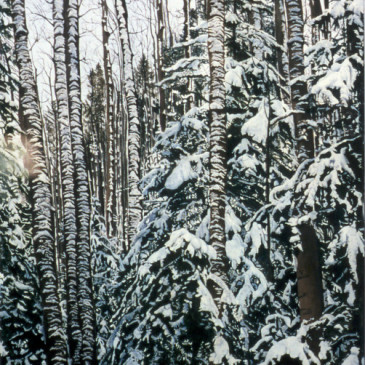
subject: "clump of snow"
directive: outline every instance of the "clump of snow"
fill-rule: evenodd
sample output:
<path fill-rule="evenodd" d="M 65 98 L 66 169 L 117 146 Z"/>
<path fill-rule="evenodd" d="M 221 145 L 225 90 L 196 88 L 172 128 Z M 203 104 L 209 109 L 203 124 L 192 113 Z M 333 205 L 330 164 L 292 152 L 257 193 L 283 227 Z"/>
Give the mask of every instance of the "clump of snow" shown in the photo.
<path fill-rule="evenodd" d="M 170 249 L 171 251 L 175 252 L 181 248 L 185 246 L 185 252 L 189 252 L 191 256 L 197 255 L 198 257 L 202 257 L 202 253 L 212 259 L 216 258 L 216 252 L 214 248 L 185 229 L 180 229 L 173 232 L 170 237 L 170 240 L 166 243 L 166 247 Z"/>
<path fill-rule="evenodd" d="M 219 335 L 215 338 L 214 343 L 214 352 L 210 355 L 209 359 L 210 363 L 216 364 L 220 364 L 224 363 L 223 360 L 226 359 L 229 365 L 230 364 L 236 364 L 240 362 L 240 361 L 236 359 L 231 355 L 229 350 L 229 346 L 227 342 L 222 336 Z"/>
<path fill-rule="evenodd" d="M 351 350 L 350 355 L 346 358 L 342 364 L 343 365 L 360 365 L 359 358 L 359 348 L 355 347 L 352 347 Z"/>
<path fill-rule="evenodd" d="M 268 120 L 267 105 L 264 99 L 260 104 L 257 114 L 253 117 L 248 120 L 242 127 L 241 131 L 242 135 L 247 135 L 251 136 L 253 140 L 259 143 L 263 143 L 267 140 L 268 125 L 269 121 Z"/>
<path fill-rule="evenodd" d="M 175 190 L 179 188 L 185 182 L 190 180 L 197 179 L 199 175 L 203 170 L 203 161 L 208 157 L 208 153 L 205 152 L 203 153 L 190 156 L 185 156 L 178 162 L 176 166 L 166 180 L 165 185 L 166 189 L 171 190 Z"/>
<path fill-rule="evenodd" d="M 184 182 L 197 177 L 196 173 L 192 170 L 190 162 L 188 158 L 185 158 L 180 161 L 179 161 L 177 165 L 173 170 L 169 177 L 168 177 L 166 181 L 165 186 L 168 190 L 175 190 L 179 188 Z"/>
<path fill-rule="evenodd" d="M 335 263 L 335 254 L 337 250 L 341 247 L 345 247 L 347 252 L 346 256 L 349 262 L 352 274 L 356 283 L 358 283 L 357 262 L 357 258 L 358 254 L 364 255 L 364 243 L 362 234 L 355 228 L 351 226 L 346 226 L 340 230 L 338 237 L 328 246 L 331 252 L 326 262 L 326 264 L 330 265 Z"/>
<path fill-rule="evenodd" d="M 241 232 L 241 229 L 242 223 L 238 217 L 235 214 L 231 206 L 227 204 L 225 211 L 225 225 L 226 233 L 232 232 L 233 233 L 237 233 Z"/>
<path fill-rule="evenodd" d="M 202 282 L 203 281 L 199 280 L 198 285 L 197 296 L 200 297 L 200 310 L 205 312 L 209 312 L 213 314 L 213 316 L 217 318 L 219 316 L 219 312 L 214 300 L 210 292 Z"/>
<path fill-rule="evenodd" d="M 266 232 L 260 224 L 256 222 L 254 222 L 248 227 L 246 227 L 247 231 L 246 237 L 245 240 L 245 244 L 251 243 L 252 245 L 251 246 L 250 255 L 254 256 L 257 255 L 262 244 L 266 249 L 267 247 Z"/>
<path fill-rule="evenodd" d="M 171 233 L 169 240 L 164 246 L 150 255 L 146 260 L 139 268 L 138 275 L 142 277 L 149 273 L 152 265 L 156 263 L 160 263 L 161 267 L 163 265 L 165 260 L 171 252 L 175 252 L 182 250 L 182 254 L 192 257 L 197 256 L 195 257 L 202 258 L 204 254 L 204 256 L 208 256 L 208 258 L 212 259 L 216 258 L 216 253 L 215 249 L 204 241 L 192 234 L 186 229 L 180 229 Z"/>
<path fill-rule="evenodd" d="M 250 304 L 258 298 L 262 298 L 268 287 L 267 281 L 265 277 L 262 273 L 251 261 L 244 257 L 241 258 L 247 268 L 243 272 L 243 273 L 237 278 L 243 282 L 243 285 L 236 296 L 237 300 L 241 307 L 244 313 L 247 313 L 247 309 Z"/>
<path fill-rule="evenodd" d="M 338 0 L 336 1 L 331 1 L 329 7 L 329 14 L 335 19 L 344 17 L 345 13 L 345 1 L 343 0 Z"/>
<path fill-rule="evenodd" d="M 226 253 L 228 257 L 231 261 L 232 263 L 232 267 L 235 269 L 241 262 L 243 256 L 247 247 L 247 246 L 243 241 L 240 235 L 238 234 L 234 234 L 231 240 L 227 240 L 226 245 Z"/>
<path fill-rule="evenodd" d="M 209 233 L 210 215 L 210 211 L 208 208 L 208 211 L 206 215 L 202 220 L 196 232 L 196 236 L 201 239 L 205 241 L 205 242 L 209 242 L 210 235 Z"/>
<path fill-rule="evenodd" d="M 5 348 L 2 342 L 0 340 L 0 357 L 4 357 L 5 358 L 8 353 Z"/>
<path fill-rule="evenodd" d="M 358 71 L 353 66 L 353 65 L 348 57 L 341 63 L 335 63 L 327 73 L 321 78 L 317 82 L 311 89 L 311 93 L 317 95 L 318 102 L 323 104 L 328 103 L 331 105 L 342 103 L 347 106 L 352 97 L 351 93 L 354 87 L 354 84 L 358 76 Z M 335 97 L 332 92 L 335 89 L 340 91 L 340 101 Z"/>
<path fill-rule="evenodd" d="M 349 4 L 348 8 L 351 12 L 359 16 L 363 16 L 361 15 L 364 14 L 364 1 L 362 0 L 354 0 Z"/>
<path fill-rule="evenodd" d="M 276 363 L 280 360 L 283 356 L 288 355 L 293 359 L 297 359 L 301 361 L 302 365 L 320 365 L 320 361 L 314 354 L 306 343 L 302 343 L 298 337 L 289 337 L 287 338 L 275 343 L 268 352 L 266 356 L 265 361 L 260 365 L 268 365 Z"/>

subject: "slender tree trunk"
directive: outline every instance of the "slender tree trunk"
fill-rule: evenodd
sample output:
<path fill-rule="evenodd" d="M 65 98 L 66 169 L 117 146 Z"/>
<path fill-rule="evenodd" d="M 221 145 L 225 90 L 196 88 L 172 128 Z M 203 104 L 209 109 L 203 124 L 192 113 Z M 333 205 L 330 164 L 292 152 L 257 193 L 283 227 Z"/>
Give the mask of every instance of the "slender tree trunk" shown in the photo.
<path fill-rule="evenodd" d="M 84 143 L 82 123 L 82 113 L 79 59 L 79 8 L 77 0 L 64 0 L 65 20 L 66 50 L 67 78 L 67 87 L 69 98 L 69 112 L 73 158 L 75 171 L 74 178 L 76 205 L 77 245 L 76 243 L 78 290 L 79 316 L 82 337 L 81 358 L 82 364 L 89 364 L 96 363 L 95 338 L 95 317 L 93 300 L 90 259 L 90 217 L 91 213 L 88 175 L 86 165 L 85 148 Z"/>
<path fill-rule="evenodd" d="M 106 93 L 106 137 L 107 149 L 106 158 L 105 199 L 105 219 L 108 236 L 113 236 L 115 233 L 115 228 L 113 222 L 114 175 L 113 164 L 114 149 L 112 144 L 114 139 L 113 100 L 113 91 L 112 74 L 108 44 L 110 35 L 107 27 L 108 11 L 106 0 L 102 0 L 102 26 L 103 48 L 103 59 Z"/>
<path fill-rule="evenodd" d="M 183 5 L 184 20 L 183 35 L 183 40 L 184 42 L 188 42 L 190 38 L 190 0 L 184 0 Z M 193 99 L 193 95 L 192 91 L 193 87 L 193 80 L 189 77 L 186 83 L 187 94 L 188 93 L 189 94 L 187 100 L 186 108 L 185 112 L 187 112 L 191 107 Z M 185 58 L 190 58 L 191 55 L 191 51 L 190 46 L 187 45 L 186 44 L 184 48 Z"/>
<path fill-rule="evenodd" d="M 312 130 L 308 129 L 305 123 L 308 115 L 307 112 L 307 107 L 300 99 L 307 94 L 307 87 L 306 82 L 303 78 L 304 74 L 304 55 L 303 48 L 304 44 L 303 29 L 304 27 L 302 5 L 300 0 L 285 0 L 288 23 L 288 40 L 289 68 L 290 80 L 298 79 L 291 85 L 291 98 L 292 108 L 301 113 L 296 113 L 294 116 L 295 130 L 297 141 L 297 153 L 299 162 L 301 162 L 308 158 L 314 158 L 314 153 L 313 134 Z"/>
<path fill-rule="evenodd" d="M 304 43 L 303 30 L 304 26 L 303 21 L 303 13 L 301 0 L 285 0 L 288 23 L 288 38 L 289 64 L 290 80 L 298 79 L 291 86 L 291 96 L 292 108 L 301 112 L 294 115 L 294 120 L 296 132 L 297 146 L 297 152 L 299 163 L 305 159 L 314 157 L 314 150 L 313 135 L 312 131 L 305 128 L 305 122 L 308 116 L 306 109 L 300 99 L 307 94 L 307 87 L 306 83 L 303 79 L 304 73 L 304 66 L 303 62 L 304 56 L 303 49 Z M 304 224 L 298 228 L 300 232 L 302 245 L 302 251 L 298 254 L 297 277 L 298 282 L 297 286 L 300 310 L 300 315 L 302 320 L 317 319 L 321 316 L 323 308 L 323 295 L 321 269 L 319 255 L 319 243 L 314 228 L 308 224 Z M 312 337 L 311 347 L 314 352 L 318 354 L 318 343 L 316 344 L 318 334 Z"/>
<path fill-rule="evenodd" d="M 70 351 L 71 358 L 78 359 L 80 356 L 82 337 L 79 319 L 77 277 L 77 266 L 76 243 L 77 233 L 76 220 L 73 158 L 71 144 L 71 135 L 68 106 L 67 79 L 67 71 L 65 55 L 64 18 L 62 2 L 55 0 L 53 4 L 54 46 L 55 82 L 56 95 L 58 114 L 57 123 L 59 124 L 60 136 L 60 165 L 63 196 L 62 202 L 64 214 L 63 216 L 64 236 L 64 242 L 66 254 L 66 266 L 67 280 L 66 284 L 67 312 L 68 325 L 67 328 Z"/>
<path fill-rule="evenodd" d="M 168 35 L 169 40 L 169 44 L 170 48 L 172 48 L 174 44 L 174 41 L 173 34 L 170 22 L 169 1 L 170 0 L 165 0 L 165 4 L 166 22 L 167 24 L 166 39 Z"/>
<path fill-rule="evenodd" d="M 225 230 L 226 183 L 227 173 L 227 160 L 226 145 L 227 141 L 226 122 L 225 99 L 225 68 L 224 70 L 225 56 L 224 44 L 225 36 L 224 18 L 225 12 L 225 4 L 224 0 L 209 0 L 208 5 L 208 51 L 210 71 L 210 85 L 209 102 L 210 106 L 209 115 L 210 143 L 209 147 L 210 159 L 210 184 L 209 188 L 210 210 L 210 242 L 217 252 L 217 257 L 212 262 L 212 272 L 219 276 L 224 281 L 228 283 L 227 273 L 229 265 L 225 250 L 226 243 Z M 221 292 L 213 290 L 213 294 L 218 302 L 219 302 Z"/>
<path fill-rule="evenodd" d="M 183 5 L 184 20 L 183 33 L 183 41 L 186 42 L 189 40 L 190 36 L 190 21 L 189 17 L 190 7 L 190 0 L 184 0 Z M 190 58 L 190 46 L 185 46 L 185 58 Z"/>
<path fill-rule="evenodd" d="M 285 13 L 284 7 L 283 0 L 275 0 L 275 37 L 278 44 L 282 46 L 286 46 L 287 37 L 286 36 Z M 289 80 L 288 59 L 287 53 L 282 50 L 278 49 L 277 52 L 278 53 L 277 58 L 278 70 L 281 77 L 280 84 L 281 88 L 280 92 L 284 101 L 288 103 L 290 102 L 288 93 L 284 91 Z"/>
<path fill-rule="evenodd" d="M 128 121 L 128 175 L 129 195 L 128 202 L 129 206 L 128 219 L 128 242 L 129 248 L 137 229 L 137 227 L 142 218 L 142 213 L 141 200 L 142 196 L 138 185 L 140 177 L 140 123 L 137 108 L 137 102 L 134 79 L 133 78 L 133 63 L 128 30 L 127 26 L 128 20 L 127 10 L 125 0 L 116 0 L 116 5 L 119 28 L 119 33 L 122 44 L 124 67 L 124 80 L 126 97 Z"/>
<path fill-rule="evenodd" d="M 269 97 L 267 101 L 269 110 L 268 116 L 267 131 L 267 135 L 265 149 L 265 164 L 266 169 L 265 190 L 265 203 L 267 206 L 270 202 L 271 182 L 271 170 L 272 156 L 271 144 L 272 144 L 270 132 L 271 127 L 270 122 L 273 118 L 272 107 L 271 103 L 270 90 L 267 91 Z M 274 269 L 271 258 L 272 247 L 271 234 L 271 215 L 269 209 L 267 212 L 267 245 L 266 254 L 264 255 L 265 261 L 266 276 L 269 281 L 274 282 Z"/>
<path fill-rule="evenodd" d="M 249 12 L 249 22 L 255 29 L 256 30 L 261 30 L 262 28 L 262 21 L 260 11 L 255 4 L 255 0 L 250 0 L 251 9 Z M 258 59 L 258 60 L 262 60 L 263 58 L 262 49 L 258 46 L 260 45 L 255 45 L 255 43 L 251 43 L 251 47 L 252 47 L 251 51 L 254 57 Z"/>
<path fill-rule="evenodd" d="M 12 5 L 12 15 L 15 26 L 15 52 L 20 75 L 19 100 L 19 107 L 21 127 L 26 134 L 25 146 L 27 150 L 27 158 L 25 164 L 29 172 L 30 184 L 30 195 L 33 211 L 33 239 L 39 275 L 44 317 L 46 340 L 47 344 L 46 349 L 49 364 L 67 364 L 67 354 L 66 337 L 62 325 L 62 319 L 58 294 L 58 285 L 56 269 L 56 261 L 51 192 L 49 177 L 46 172 L 45 155 L 42 133 L 42 124 L 33 70 L 28 48 L 28 33 L 26 25 L 24 0 L 13 0 Z"/>
<path fill-rule="evenodd" d="M 165 76 L 163 68 L 164 58 L 163 50 L 164 44 L 164 33 L 163 10 L 163 4 L 162 0 L 157 0 L 157 22 L 158 26 L 157 33 L 157 58 L 158 78 L 158 82 L 161 82 Z M 160 104 L 159 113 L 160 125 L 161 131 L 164 131 L 166 127 L 166 107 L 165 92 L 162 86 L 159 86 L 159 98 Z"/>

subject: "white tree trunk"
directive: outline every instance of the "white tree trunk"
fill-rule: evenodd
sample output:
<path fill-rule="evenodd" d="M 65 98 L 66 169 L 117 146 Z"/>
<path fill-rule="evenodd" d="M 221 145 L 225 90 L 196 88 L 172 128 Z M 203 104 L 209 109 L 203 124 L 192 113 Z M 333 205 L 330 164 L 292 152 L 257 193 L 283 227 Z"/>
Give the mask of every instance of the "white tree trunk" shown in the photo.
<path fill-rule="evenodd" d="M 86 364 L 95 363 L 95 317 L 93 301 L 92 285 L 90 261 L 90 218 L 91 212 L 89 186 L 82 123 L 82 112 L 79 55 L 79 9 L 77 0 L 65 0 L 65 11 L 66 17 L 65 21 L 66 47 L 67 81 L 69 100 L 69 113 L 71 133 L 71 139 L 75 172 L 74 176 L 76 205 L 77 233 L 77 245 L 76 243 L 79 310 L 80 321 L 82 336 L 81 361 Z"/>
<path fill-rule="evenodd" d="M 103 58 L 106 93 L 106 140 L 107 144 L 106 163 L 106 173 L 105 184 L 106 188 L 105 197 L 105 217 L 107 232 L 110 237 L 116 234 L 114 227 L 115 225 L 113 221 L 113 213 L 115 210 L 113 206 L 113 199 L 115 195 L 114 186 L 114 176 L 113 161 L 115 157 L 115 152 L 113 146 L 114 137 L 113 98 L 113 93 L 112 70 L 110 60 L 109 48 L 108 44 L 109 38 L 109 33 L 107 28 L 108 8 L 106 0 L 102 0 L 102 25 L 103 47 Z"/>
<path fill-rule="evenodd" d="M 127 105 L 128 123 L 128 174 L 129 196 L 128 203 L 129 207 L 128 216 L 128 242 L 130 247 L 133 238 L 136 233 L 138 225 L 142 219 L 141 194 L 138 184 L 140 176 L 140 123 L 137 108 L 137 102 L 133 72 L 133 66 L 129 35 L 127 27 L 127 14 L 125 0 L 116 0 L 116 5 L 119 28 L 119 34 L 123 51 L 124 69 L 125 76 L 124 80 Z"/>
<path fill-rule="evenodd" d="M 54 0 L 53 5 L 54 47 L 55 87 L 57 106 L 57 118 L 55 122 L 59 124 L 60 138 L 60 163 L 62 190 L 63 194 L 62 199 L 64 231 L 63 230 L 66 256 L 66 272 L 67 276 L 66 283 L 67 313 L 67 331 L 71 356 L 76 359 L 80 358 L 81 347 L 82 343 L 82 337 L 79 319 L 77 276 L 77 252 L 76 247 L 77 231 L 75 202 L 74 171 L 73 158 L 71 144 L 71 133 L 68 109 L 67 72 L 65 53 L 64 20 L 62 1 Z"/>
<path fill-rule="evenodd" d="M 210 207 L 210 242 L 217 252 L 217 257 L 212 263 L 212 271 L 219 276 L 227 283 L 227 273 L 229 265 L 225 249 L 226 244 L 225 229 L 226 184 L 227 172 L 227 166 L 226 145 L 227 137 L 226 132 L 225 89 L 225 71 L 224 67 L 225 59 L 225 52 L 224 48 L 225 32 L 224 22 L 225 18 L 225 5 L 224 0 L 209 0 L 208 5 L 208 51 L 210 71 L 210 89 L 209 100 L 210 106 L 209 117 L 210 139 L 209 151 L 210 153 L 210 185 L 209 189 Z M 219 291 L 215 296 L 219 296 Z"/>
<path fill-rule="evenodd" d="M 53 212 L 50 182 L 47 173 L 46 162 L 42 132 L 42 124 L 34 75 L 28 48 L 28 33 L 26 25 L 24 0 L 13 0 L 12 5 L 12 14 L 15 27 L 15 48 L 20 80 L 19 96 L 21 124 L 26 134 L 27 159 L 25 163 L 29 173 L 32 205 L 33 211 L 33 242 L 35 249 L 42 298 L 47 346 L 47 355 L 49 363 L 56 364 L 67 364 L 67 354 L 66 337 L 62 325 L 62 319 L 58 294 L 58 285 L 56 269 L 55 243 L 53 222 Z"/>

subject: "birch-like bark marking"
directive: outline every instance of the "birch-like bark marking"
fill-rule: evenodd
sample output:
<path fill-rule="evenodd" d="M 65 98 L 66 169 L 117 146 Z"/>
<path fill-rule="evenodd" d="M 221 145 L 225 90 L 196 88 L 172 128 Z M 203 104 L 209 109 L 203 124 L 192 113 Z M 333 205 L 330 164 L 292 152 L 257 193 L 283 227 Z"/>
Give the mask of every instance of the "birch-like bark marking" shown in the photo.
<path fill-rule="evenodd" d="M 140 123 L 137 108 L 137 102 L 133 72 L 133 63 L 128 30 L 127 26 L 128 22 L 127 10 L 125 0 L 116 0 L 116 5 L 119 29 L 119 34 L 123 51 L 124 71 L 124 80 L 127 106 L 128 122 L 128 175 L 129 195 L 128 204 L 129 202 L 128 221 L 128 243 L 131 244 L 133 238 L 136 233 L 138 224 L 140 223 L 142 216 L 141 200 L 142 196 L 138 184 L 140 176 Z"/>
<path fill-rule="evenodd" d="M 33 214 L 33 229 L 32 233 L 36 256 L 42 300 L 47 347 L 45 347 L 49 364 L 67 364 L 67 354 L 66 337 L 62 325 L 62 319 L 58 294 L 58 284 L 56 268 L 55 241 L 54 232 L 50 181 L 47 172 L 42 130 L 42 124 L 34 75 L 28 47 L 28 33 L 26 25 L 24 0 L 13 0 L 12 5 L 12 15 L 15 26 L 15 51 L 20 77 L 19 95 L 21 124 L 26 134 L 26 145 L 28 158 L 27 165 L 30 181 L 30 196 Z"/>
<path fill-rule="evenodd" d="M 275 37 L 278 44 L 284 47 L 284 44 L 286 47 L 286 32 L 285 15 L 285 11 L 284 7 L 283 0 L 275 0 L 275 10 L 274 14 L 275 20 Z M 279 73 L 281 77 L 280 82 L 281 89 L 280 91 L 282 99 L 286 102 L 290 104 L 289 94 L 284 91 L 289 80 L 288 59 L 287 53 L 280 49 L 277 49 L 277 65 Z"/>
<path fill-rule="evenodd" d="M 82 342 L 82 335 L 79 321 L 77 277 L 77 259 L 76 246 L 77 232 L 74 181 L 74 171 L 73 158 L 71 144 L 71 135 L 68 106 L 67 79 L 67 71 L 65 55 L 64 16 L 63 10 L 63 5 L 61 1 L 54 0 L 53 5 L 54 47 L 55 87 L 58 115 L 57 121 L 60 133 L 60 160 L 61 180 L 63 196 L 62 198 L 64 231 L 64 241 L 66 257 L 66 270 L 67 278 L 66 282 L 67 314 L 67 331 L 71 358 L 79 360 Z"/>
<path fill-rule="evenodd" d="M 106 141 L 107 145 L 106 162 L 105 193 L 105 221 L 108 235 L 112 237 L 115 233 L 113 221 L 113 198 L 115 193 L 114 190 L 114 177 L 113 160 L 114 152 L 113 143 L 114 137 L 113 102 L 113 92 L 112 73 L 108 43 L 110 35 L 107 28 L 108 8 L 106 0 L 102 0 L 102 27 L 103 49 L 103 61 L 106 92 L 106 122 L 105 126 L 106 130 Z"/>
<path fill-rule="evenodd" d="M 299 162 L 301 162 L 307 158 L 314 158 L 313 132 L 310 130 L 303 131 L 304 123 L 307 118 L 306 107 L 300 99 L 307 94 L 307 88 L 306 81 L 303 79 L 304 75 L 304 53 L 303 49 L 304 45 L 304 39 L 303 32 L 304 28 L 302 4 L 300 0 L 285 0 L 287 19 L 288 38 L 287 42 L 289 65 L 289 72 L 290 80 L 295 80 L 291 86 L 291 98 L 292 108 L 301 112 L 294 115 L 295 130 L 297 141 L 297 153 Z"/>
<path fill-rule="evenodd" d="M 209 102 L 210 106 L 209 115 L 209 120 L 210 140 L 209 144 L 210 162 L 210 184 L 209 188 L 210 210 L 210 242 L 217 252 L 217 257 L 212 263 L 212 271 L 217 275 L 221 277 L 223 281 L 228 282 L 227 275 L 229 264 L 226 254 L 225 219 L 226 193 L 227 165 L 226 147 L 227 139 L 226 122 L 225 99 L 225 71 L 224 67 L 225 59 L 225 51 L 224 47 L 225 33 L 224 21 L 225 19 L 225 5 L 224 0 L 209 0 L 208 5 L 208 51 L 210 71 L 210 85 Z M 215 295 L 219 296 L 220 292 Z"/>
<path fill-rule="evenodd" d="M 69 112 L 73 158 L 75 171 L 74 177 L 76 206 L 77 238 L 76 250 L 77 256 L 78 299 L 80 324 L 82 336 L 81 361 L 85 364 L 96 363 L 95 342 L 95 317 L 93 301 L 92 285 L 90 261 L 90 218 L 91 212 L 88 176 L 86 164 L 86 158 L 83 134 L 82 119 L 81 87 L 80 80 L 79 45 L 79 6 L 77 0 L 64 0 L 65 20 L 66 53 L 67 75 L 67 83 L 69 99 Z"/>

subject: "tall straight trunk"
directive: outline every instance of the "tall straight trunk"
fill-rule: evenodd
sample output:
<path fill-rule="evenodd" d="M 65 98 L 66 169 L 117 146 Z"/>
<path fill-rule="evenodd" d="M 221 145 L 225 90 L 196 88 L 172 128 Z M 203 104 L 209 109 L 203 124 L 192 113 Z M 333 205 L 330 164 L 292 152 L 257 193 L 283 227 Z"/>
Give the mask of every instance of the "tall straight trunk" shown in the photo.
<path fill-rule="evenodd" d="M 26 25 L 24 0 L 13 0 L 12 5 L 12 15 L 15 26 L 15 52 L 20 75 L 19 100 L 20 124 L 26 135 L 25 146 L 27 150 L 27 159 L 25 163 L 29 172 L 30 186 L 30 197 L 32 205 L 32 212 L 33 228 L 32 233 L 38 269 L 44 317 L 45 331 L 47 345 L 46 350 L 49 364 L 67 364 L 67 351 L 66 338 L 62 325 L 62 319 L 58 294 L 58 283 L 57 279 L 53 213 L 50 182 L 46 169 L 44 145 L 42 135 L 42 123 L 32 65 L 28 48 L 28 33 Z"/>
<path fill-rule="evenodd" d="M 227 273 L 229 264 L 225 249 L 226 244 L 225 229 L 226 184 L 227 174 L 227 154 L 226 149 L 227 139 L 226 122 L 225 99 L 225 71 L 224 67 L 225 59 L 225 51 L 224 47 L 225 33 L 224 21 L 225 17 L 225 4 L 224 0 L 209 0 L 208 5 L 208 52 L 210 72 L 209 117 L 210 143 L 209 142 L 210 175 L 209 197 L 210 201 L 210 242 L 217 252 L 217 257 L 212 262 L 212 272 L 219 276 L 224 281 L 228 284 Z M 215 299 L 219 301 L 220 291 L 213 292 Z"/>
<path fill-rule="evenodd" d="M 158 28 L 157 31 L 157 64 L 158 82 L 161 83 L 165 76 L 164 69 L 163 71 L 164 55 L 163 51 L 164 43 L 164 33 L 163 10 L 163 4 L 162 0 L 156 0 L 157 4 L 157 24 Z M 162 86 L 160 84 L 159 89 L 159 100 L 160 104 L 159 109 L 159 113 L 160 125 L 161 131 L 164 131 L 166 127 L 166 107 L 165 92 Z"/>
<path fill-rule="evenodd" d="M 305 159 L 314 157 L 314 150 L 313 135 L 312 131 L 303 128 L 308 117 L 306 106 L 302 103 L 300 99 L 307 94 L 307 87 L 306 83 L 303 79 L 304 73 L 304 66 L 303 61 L 304 57 L 303 48 L 304 44 L 303 29 L 304 28 L 302 4 L 301 0 L 285 0 L 286 9 L 288 24 L 288 38 L 289 64 L 290 80 L 298 79 L 291 86 L 291 98 L 292 108 L 301 112 L 294 115 L 294 119 L 297 143 L 297 152 L 299 163 Z M 302 250 L 297 257 L 298 262 L 297 267 L 297 287 L 300 310 L 301 320 L 317 319 L 321 316 L 323 309 L 323 295 L 321 271 L 319 252 L 319 243 L 314 228 L 308 224 L 304 224 L 299 227 L 302 245 Z M 318 344 L 316 344 L 316 336 L 313 336 L 311 346 L 313 351 L 318 353 Z"/>
<path fill-rule="evenodd" d="M 166 33 L 166 38 L 169 38 L 169 47 L 172 48 L 174 44 L 174 39 L 170 21 L 169 1 L 170 0 L 165 0 L 165 14 L 167 26 Z"/>
<path fill-rule="evenodd" d="M 183 40 L 184 42 L 188 42 L 190 38 L 190 0 L 184 0 L 183 5 L 184 20 L 183 33 Z M 193 97 L 192 88 L 193 90 L 193 80 L 190 78 L 188 78 L 186 84 L 186 88 L 187 92 L 189 95 L 187 99 L 186 108 L 185 112 L 187 112 L 191 107 L 194 98 Z M 186 45 L 185 46 L 184 48 L 185 58 L 190 58 L 191 54 L 191 51 L 190 46 Z"/>
<path fill-rule="evenodd" d="M 249 16 L 249 23 L 258 31 L 262 29 L 262 21 L 260 11 L 261 10 L 257 8 L 255 0 L 250 0 L 251 9 L 248 14 Z M 251 43 L 251 49 L 252 55 L 256 58 L 262 61 L 263 55 L 262 49 L 259 47 L 259 43 L 257 46 L 255 43 Z"/>
<path fill-rule="evenodd" d="M 291 99 L 292 109 L 299 111 L 294 116 L 295 130 L 297 141 L 297 154 L 299 162 L 301 162 L 308 158 L 314 158 L 313 130 L 306 128 L 305 122 L 308 116 L 307 111 L 307 106 L 300 99 L 307 94 L 307 88 L 306 81 L 303 79 L 304 75 L 304 53 L 303 49 L 304 45 L 304 39 L 303 32 L 304 26 L 302 5 L 301 0 L 285 0 L 286 9 L 288 24 L 288 39 L 287 43 L 289 63 L 289 71 L 290 81 L 298 78 L 291 86 Z"/>
<path fill-rule="evenodd" d="M 93 301 L 92 284 L 90 260 L 90 217 L 91 213 L 88 174 L 86 166 L 86 160 L 82 122 L 82 113 L 80 76 L 79 53 L 79 8 L 77 0 L 64 0 L 65 22 L 66 52 L 67 76 L 67 87 L 69 98 L 69 112 L 73 158 L 75 171 L 74 179 L 76 206 L 77 240 L 76 248 L 77 264 L 79 318 L 82 336 L 81 359 L 82 363 L 87 364 L 96 363 L 95 330 L 95 317 Z"/>
<path fill-rule="evenodd" d="M 128 244 L 130 245 L 135 234 L 142 217 L 142 211 L 141 200 L 142 196 L 138 185 L 140 177 L 140 122 L 137 109 L 137 102 L 135 86 L 133 75 L 133 63 L 128 30 L 127 26 L 128 22 L 127 10 L 125 0 L 116 0 L 116 5 L 119 29 L 119 34 L 123 53 L 124 69 L 124 81 L 126 97 L 128 122 L 128 186 L 129 190 L 128 205 Z"/>
<path fill-rule="evenodd" d="M 284 47 L 286 44 L 286 37 L 285 12 L 283 0 L 275 0 L 275 37 L 278 44 Z M 281 88 L 280 92 L 284 101 L 289 103 L 288 94 L 284 91 L 289 80 L 288 59 L 287 52 L 280 49 L 277 50 L 278 54 L 277 59 L 278 70 L 281 77 L 280 84 Z"/>
<path fill-rule="evenodd" d="M 190 21 L 189 17 L 190 7 L 190 0 L 184 0 L 183 5 L 184 20 L 183 33 L 183 41 L 186 42 L 190 39 Z M 185 46 L 185 58 L 190 58 L 190 46 Z"/>
<path fill-rule="evenodd" d="M 321 4 L 321 1 L 310 0 L 310 5 L 311 19 L 314 19 L 320 16 L 323 12 Z M 312 42 L 313 44 L 317 43 L 320 39 L 320 24 L 315 24 L 312 28 Z"/>
<path fill-rule="evenodd" d="M 62 200 L 63 212 L 63 225 L 64 243 L 66 255 L 66 269 L 67 279 L 66 284 L 67 314 L 68 322 L 67 331 L 71 356 L 74 360 L 79 358 L 82 344 L 82 335 L 79 321 L 77 277 L 77 264 L 76 245 L 77 233 L 74 183 L 74 171 L 73 158 L 71 144 L 71 135 L 68 106 L 67 79 L 67 70 L 65 57 L 64 16 L 62 2 L 54 0 L 53 5 L 54 47 L 55 86 L 58 114 L 57 123 L 59 124 L 60 138 L 60 170 L 62 178 L 61 180 L 63 196 Z"/>
<path fill-rule="evenodd" d="M 113 93 L 112 72 L 110 60 L 109 48 L 108 44 L 110 35 L 107 28 L 108 8 L 106 0 L 102 0 L 102 27 L 103 49 L 103 61 L 105 81 L 106 91 L 106 122 L 105 126 L 106 130 L 106 139 L 107 147 L 106 157 L 105 200 L 105 219 L 107 232 L 108 236 L 113 236 L 115 233 L 115 228 L 113 222 L 113 201 L 115 192 L 114 191 L 114 180 L 113 159 L 114 153 L 113 142 L 114 138 L 113 97 Z"/>

